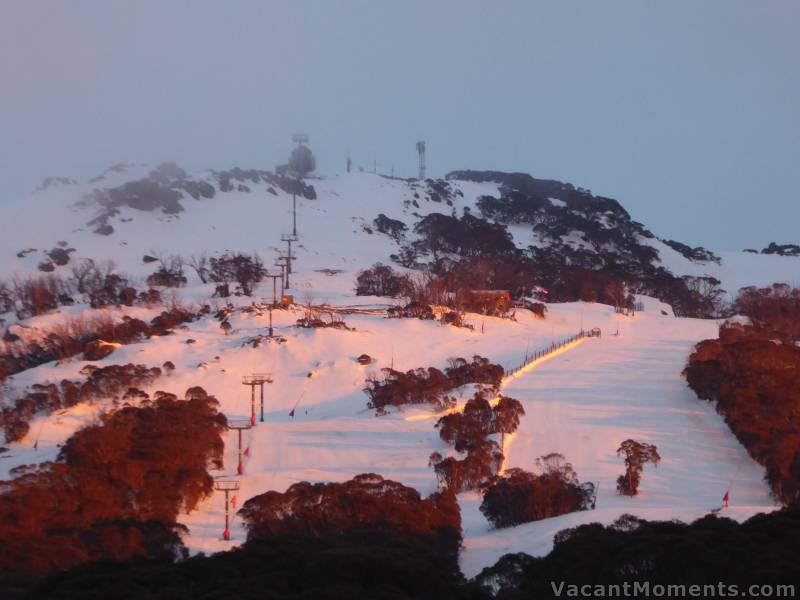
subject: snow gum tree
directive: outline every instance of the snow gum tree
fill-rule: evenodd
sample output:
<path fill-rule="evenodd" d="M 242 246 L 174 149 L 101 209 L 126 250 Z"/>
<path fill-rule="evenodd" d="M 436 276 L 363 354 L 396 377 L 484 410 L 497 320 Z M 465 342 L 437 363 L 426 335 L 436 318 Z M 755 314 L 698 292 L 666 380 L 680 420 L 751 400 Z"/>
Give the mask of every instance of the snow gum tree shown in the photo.
<path fill-rule="evenodd" d="M 643 469 L 646 463 L 651 463 L 656 467 L 661 458 L 655 445 L 639 442 L 629 439 L 621 443 L 617 451 L 617 455 L 625 457 L 626 472 L 617 479 L 617 489 L 619 494 L 623 495 L 634 496 L 638 494 L 638 487 Z"/>

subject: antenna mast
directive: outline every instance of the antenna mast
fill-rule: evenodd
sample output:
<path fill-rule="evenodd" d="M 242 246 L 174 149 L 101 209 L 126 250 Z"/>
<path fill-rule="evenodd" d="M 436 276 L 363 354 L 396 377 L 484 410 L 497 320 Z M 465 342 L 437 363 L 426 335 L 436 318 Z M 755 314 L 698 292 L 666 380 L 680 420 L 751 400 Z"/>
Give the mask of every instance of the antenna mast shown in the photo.
<path fill-rule="evenodd" d="M 420 140 L 416 144 L 416 148 L 418 153 L 419 159 L 419 172 L 418 179 L 421 181 L 425 180 L 426 170 L 426 161 L 425 157 L 426 145 L 425 141 Z"/>

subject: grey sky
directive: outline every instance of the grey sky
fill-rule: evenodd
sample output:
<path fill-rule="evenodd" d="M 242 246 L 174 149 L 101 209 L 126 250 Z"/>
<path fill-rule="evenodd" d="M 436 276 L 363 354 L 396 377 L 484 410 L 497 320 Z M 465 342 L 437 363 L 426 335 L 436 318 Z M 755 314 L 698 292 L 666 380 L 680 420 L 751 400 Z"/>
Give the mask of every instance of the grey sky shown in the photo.
<path fill-rule="evenodd" d="M 791 0 L 480 1 L 260 1 L 0 1 L 0 200 L 27 193 L 47 174 L 87 179 L 114 163 L 174 160 L 189 168 L 270 167 L 285 160 L 294 130 L 309 132 L 322 174 L 342 172 L 348 149 L 356 163 L 410 177 L 415 173 L 415 140 L 427 139 L 431 176 L 462 168 L 520 170 L 539 177 L 565 180 L 615 198 L 658 235 L 724 250 L 763 245 L 770 241 L 800 243 L 800 168 L 800 3 Z"/>

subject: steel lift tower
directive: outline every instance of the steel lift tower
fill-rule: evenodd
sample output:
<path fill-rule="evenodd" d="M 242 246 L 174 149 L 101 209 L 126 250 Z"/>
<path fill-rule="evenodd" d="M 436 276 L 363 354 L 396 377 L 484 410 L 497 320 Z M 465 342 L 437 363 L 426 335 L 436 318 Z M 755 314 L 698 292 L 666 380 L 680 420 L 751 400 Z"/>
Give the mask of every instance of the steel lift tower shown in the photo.
<path fill-rule="evenodd" d="M 244 376 L 242 382 L 243 385 L 251 386 L 251 424 L 255 426 L 256 420 L 255 397 L 255 387 L 260 386 L 260 401 L 261 399 L 260 421 L 264 423 L 264 383 L 272 383 L 271 373 L 252 373 L 254 374 Z"/>
<path fill-rule="evenodd" d="M 229 509 L 230 503 L 230 493 L 238 491 L 240 487 L 239 480 L 216 480 L 214 483 L 215 490 L 224 492 L 225 496 L 225 528 L 223 534 L 223 538 L 226 542 L 230 540 L 230 529 L 229 531 L 230 521 Z"/>
<path fill-rule="evenodd" d="M 243 475 L 243 443 L 242 436 L 244 430 L 250 430 L 253 426 L 251 419 L 228 419 L 228 430 L 236 430 L 238 434 L 238 462 L 237 471 L 239 476 Z"/>

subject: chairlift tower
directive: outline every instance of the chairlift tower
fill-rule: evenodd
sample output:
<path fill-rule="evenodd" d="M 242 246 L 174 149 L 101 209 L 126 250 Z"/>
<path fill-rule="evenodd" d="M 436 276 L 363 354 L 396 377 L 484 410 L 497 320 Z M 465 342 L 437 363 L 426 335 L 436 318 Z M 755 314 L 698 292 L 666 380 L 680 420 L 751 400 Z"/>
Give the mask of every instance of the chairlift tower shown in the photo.
<path fill-rule="evenodd" d="M 264 422 L 264 383 L 272 383 L 271 373 L 252 373 L 254 374 L 244 376 L 241 383 L 251 387 L 251 424 L 255 426 L 256 420 L 255 397 L 255 387 L 260 386 L 260 398 L 261 402 L 260 407 L 260 421 Z"/>
<path fill-rule="evenodd" d="M 283 285 L 283 278 L 284 276 L 282 271 L 281 274 L 274 274 L 270 273 L 265 276 L 272 278 L 273 282 L 273 298 L 272 307 L 278 306 L 277 286 L 277 282 L 279 278 L 281 281 L 281 285 Z M 270 312 L 270 320 L 271 318 L 271 310 Z"/>
<path fill-rule="evenodd" d="M 418 178 L 421 182 L 425 180 L 426 170 L 426 161 L 425 157 L 426 147 L 426 141 L 421 140 L 416 143 L 416 147 L 418 154 L 419 161 L 418 166 Z"/>
<path fill-rule="evenodd" d="M 214 489 L 218 491 L 223 491 L 225 495 L 225 528 L 223 534 L 223 538 L 226 542 L 230 540 L 230 530 L 229 532 L 230 520 L 229 509 L 230 501 L 229 496 L 231 492 L 239 491 L 240 487 L 240 484 L 238 480 L 215 480 L 214 485 Z"/>
<path fill-rule="evenodd" d="M 281 254 L 274 264 L 281 267 L 284 276 L 283 285 L 284 290 L 283 290 L 281 295 L 283 296 L 286 288 L 287 289 L 291 288 L 290 281 L 290 273 L 289 268 L 291 261 L 291 257 Z"/>
<path fill-rule="evenodd" d="M 281 298 L 285 295 L 286 279 L 286 264 L 284 256 L 279 256 L 273 264 L 281 269 L 280 280 L 281 287 L 280 288 L 280 296 Z"/>
<path fill-rule="evenodd" d="M 228 419 L 228 430 L 236 430 L 238 434 L 238 461 L 237 472 L 239 476 L 243 475 L 243 442 L 242 438 L 244 430 L 249 430 L 254 426 L 250 419 Z"/>
<path fill-rule="evenodd" d="M 298 238 L 296 234 L 282 234 L 280 240 L 287 243 L 287 251 L 286 255 L 287 261 L 287 275 L 292 273 L 292 269 L 291 264 L 292 259 L 296 258 L 292 253 L 292 243 L 298 241 Z"/>

